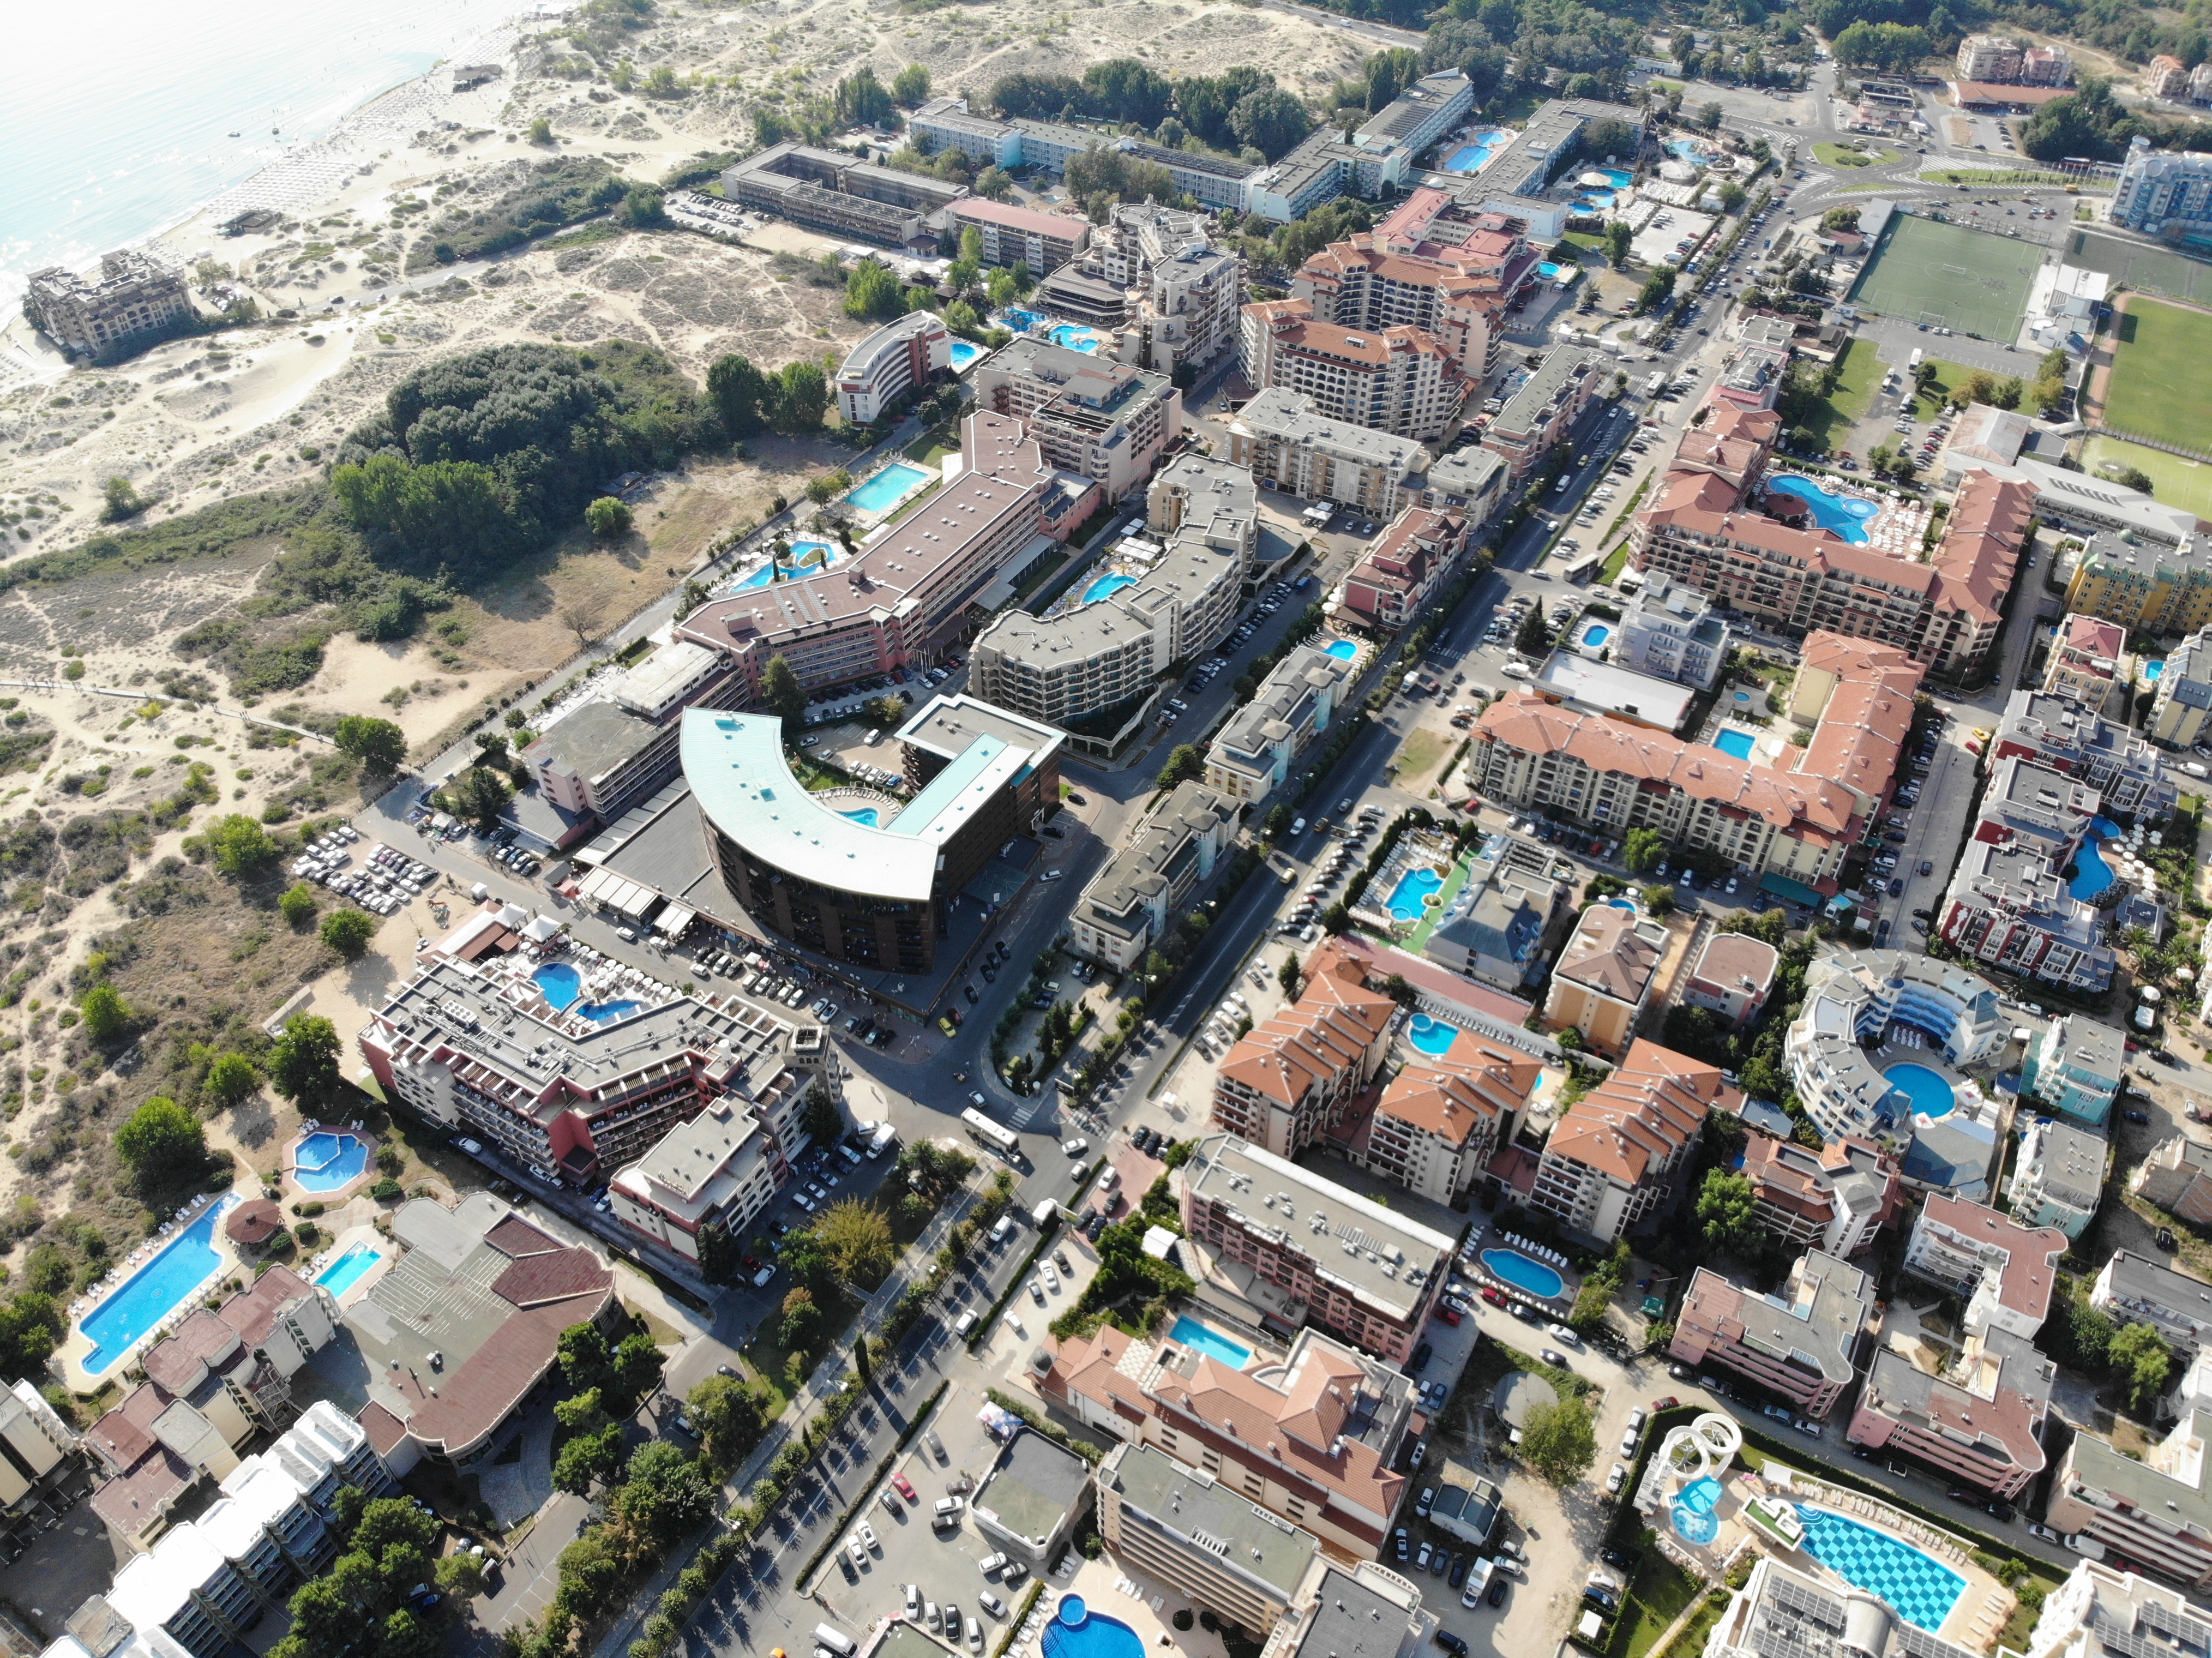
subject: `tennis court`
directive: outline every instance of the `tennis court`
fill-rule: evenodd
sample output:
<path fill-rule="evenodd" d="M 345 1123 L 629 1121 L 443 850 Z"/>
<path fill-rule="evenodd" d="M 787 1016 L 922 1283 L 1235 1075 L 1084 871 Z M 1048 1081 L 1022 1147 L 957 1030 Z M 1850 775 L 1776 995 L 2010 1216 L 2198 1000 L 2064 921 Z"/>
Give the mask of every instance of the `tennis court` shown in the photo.
<path fill-rule="evenodd" d="M 2126 311 L 2114 319 L 2114 359 L 2103 408 L 2103 422 L 2118 430 L 2192 449 L 2212 447 L 2212 312 L 2194 310 L 2136 295 L 2128 297 Z"/>
<path fill-rule="evenodd" d="M 2123 286 L 2203 304 L 2212 304 L 2212 264 L 2162 248 L 2135 245 L 2090 229 L 2076 228 L 2069 236 L 2063 258 L 2064 264 L 2107 274 L 2115 287 Z"/>
<path fill-rule="evenodd" d="M 2046 250 L 2040 245 L 1900 213 L 1893 216 L 1876 251 L 1850 298 L 1863 309 L 1905 321 L 1951 327 L 1961 334 L 2010 343 L 2019 331 L 2035 273 Z"/>

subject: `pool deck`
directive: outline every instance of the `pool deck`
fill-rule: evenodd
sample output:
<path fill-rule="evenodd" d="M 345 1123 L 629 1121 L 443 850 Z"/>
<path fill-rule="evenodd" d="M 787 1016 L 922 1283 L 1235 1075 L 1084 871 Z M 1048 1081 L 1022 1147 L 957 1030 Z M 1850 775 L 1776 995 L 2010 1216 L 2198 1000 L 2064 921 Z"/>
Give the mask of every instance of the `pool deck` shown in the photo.
<path fill-rule="evenodd" d="M 370 1223 L 348 1227 L 298 1271 L 311 1284 L 357 1244 L 376 1250 L 383 1256 L 336 1297 L 342 1310 L 361 1299 L 392 1268 L 402 1248 Z"/>
<path fill-rule="evenodd" d="M 252 1268 L 219 1224 L 213 1230 L 210 1243 L 219 1259 L 206 1278 L 179 1300 L 155 1326 L 127 1347 L 97 1376 L 84 1368 L 95 1345 L 82 1329 L 82 1318 L 99 1308 L 204 1212 L 205 1204 L 195 1204 L 186 1217 L 142 1247 L 144 1252 L 118 1264 L 113 1279 L 87 1292 L 81 1306 L 71 1309 L 68 1333 L 53 1356 L 66 1385 L 74 1392 L 94 1394 L 111 1381 L 118 1381 L 141 1351 L 167 1334 L 172 1324 L 201 1301 L 211 1285 L 238 1272 L 251 1278 Z M 243 1200 L 258 1193 L 239 1187 L 234 1193 L 210 1194 L 210 1204 L 233 1194 Z"/>
<path fill-rule="evenodd" d="M 1581 1287 L 1582 1277 L 1571 1266 L 1547 1261 L 1540 1263 L 1557 1273 L 1562 1280 L 1562 1290 L 1556 1297 L 1542 1297 L 1492 1273 L 1480 1259 L 1484 1249 L 1502 1249 L 1524 1253 L 1496 1229 L 1486 1225 L 1463 1250 L 1457 1264 L 1459 1273 L 1480 1285 L 1493 1285 L 1512 1299 L 1526 1303 L 1552 1318 L 1563 1318 L 1571 1308 Z"/>
<path fill-rule="evenodd" d="M 283 1163 L 283 1182 L 287 1191 L 302 1200 L 332 1206 L 342 1203 L 379 1177 L 374 1157 L 374 1145 L 369 1136 L 349 1125 L 325 1125 L 311 1122 L 303 1124 L 301 1133 L 285 1147 Z M 362 1173 L 343 1185 L 319 1190 L 307 1187 L 299 1178 L 296 1164 L 297 1154 L 306 1140 L 319 1133 L 348 1136 L 362 1141 L 368 1149 Z"/>

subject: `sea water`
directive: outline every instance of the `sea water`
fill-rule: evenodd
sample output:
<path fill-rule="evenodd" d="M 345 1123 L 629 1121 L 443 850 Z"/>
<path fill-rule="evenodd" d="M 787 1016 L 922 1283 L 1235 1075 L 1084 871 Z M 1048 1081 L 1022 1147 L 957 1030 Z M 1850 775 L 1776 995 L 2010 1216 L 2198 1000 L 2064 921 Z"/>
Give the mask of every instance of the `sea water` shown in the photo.
<path fill-rule="evenodd" d="M 173 225 L 299 144 L 323 137 L 365 100 L 422 74 L 491 29 L 532 9 L 527 0 L 362 0 L 343 6 L 298 5 L 290 0 L 242 0 L 221 7 L 181 7 L 140 0 L 96 0 L 89 13 L 65 5 L 11 9 L 8 52 L 0 58 L 0 301 L 12 313 L 27 271 L 56 263 L 76 266 Z M 207 241 L 222 258 L 222 240 L 210 228 Z"/>

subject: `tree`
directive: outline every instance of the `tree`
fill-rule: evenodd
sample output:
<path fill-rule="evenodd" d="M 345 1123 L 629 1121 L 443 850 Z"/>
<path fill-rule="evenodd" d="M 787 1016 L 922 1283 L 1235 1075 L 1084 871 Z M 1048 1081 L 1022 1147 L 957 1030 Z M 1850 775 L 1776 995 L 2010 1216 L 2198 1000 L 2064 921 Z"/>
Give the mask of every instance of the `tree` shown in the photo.
<path fill-rule="evenodd" d="M 1551 641 L 1551 634 L 1545 622 L 1541 608 L 1532 605 L 1522 619 L 1516 635 L 1516 648 L 1523 654 L 1531 657 L 1540 655 L 1547 649 Z"/>
<path fill-rule="evenodd" d="M 258 820 L 240 814 L 231 814 L 217 820 L 206 832 L 206 841 L 217 867 L 225 876 L 246 877 L 258 873 L 275 859 L 277 849 L 274 841 Z"/>
<path fill-rule="evenodd" d="M 611 1356 L 604 1333 L 596 1325 L 587 1321 L 566 1327 L 556 1339 L 556 1357 L 564 1380 L 573 1390 L 582 1391 L 603 1388 L 612 1376 Z"/>
<path fill-rule="evenodd" d="M 352 908 L 341 908 L 331 912 L 323 921 L 319 933 L 322 942 L 348 961 L 358 960 L 373 939 L 379 924 L 376 918 Z"/>
<path fill-rule="evenodd" d="M 895 319 L 903 314 L 906 308 L 902 290 L 896 276 L 879 260 L 869 255 L 861 258 L 848 276 L 843 308 L 846 315 L 858 319 Z"/>
<path fill-rule="evenodd" d="M 1291 93 L 1270 86 L 1249 93 L 1238 101 L 1230 117 L 1230 127 L 1240 142 L 1260 150 L 1270 162 L 1279 159 L 1309 134 L 1312 125 L 1301 101 Z"/>
<path fill-rule="evenodd" d="M 724 1226 L 709 1222 L 701 1226 L 696 1236 L 698 1258 L 702 1276 L 711 1284 L 727 1284 L 738 1282 L 743 1271 L 742 1250 L 738 1242 Z"/>
<path fill-rule="evenodd" d="M 1624 220 L 1607 221 L 1604 233 L 1607 258 L 1615 269 L 1625 269 L 1629 262 L 1631 247 L 1634 234 L 1632 228 Z"/>
<path fill-rule="evenodd" d="M 973 188 L 975 194 L 988 199 L 1004 202 L 1012 200 L 1014 188 L 1011 175 L 1003 168 L 994 163 L 979 174 Z"/>
<path fill-rule="evenodd" d="M 808 699 L 804 686 L 786 658 L 780 653 L 771 658 L 762 675 L 762 698 L 768 709 L 780 717 L 788 729 L 803 726 Z M 786 734 L 787 739 L 796 733 L 789 729 Z"/>
<path fill-rule="evenodd" d="M 1674 265 L 1662 265 L 1652 271 L 1639 291 L 1636 307 L 1639 313 L 1649 313 L 1664 305 L 1672 295 L 1678 272 Z"/>
<path fill-rule="evenodd" d="M 811 1291 L 802 1287 L 795 1287 L 785 1297 L 778 1338 L 786 1348 L 795 1351 L 810 1351 L 821 1328 L 823 1316 Z"/>
<path fill-rule="evenodd" d="M 138 495 L 131 481 L 120 475 L 107 478 L 103 490 L 104 499 L 101 518 L 106 522 L 120 522 L 135 516 L 143 510 L 146 503 Z"/>
<path fill-rule="evenodd" d="M 465 770 L 446 793 L 452 811 L 487 834 L 496 829 L 512 790 L 506 777 L 490 766 L 478 765 Z"/>
<path fill-rule="evenodd" d="M 1723 113 L 1723 106 L 1717 101 L 1711 101 L 1702 106 L 1698 115 L 1698 123 L 1707 132 L 1717 131 L 1722 121 Z"/>
<path fill-rule="evenodd" d="M 439 1559 L 434 1569 L 434 1582 L 439 1589 L 455 1600 L 471 1600 L 483 1590 L 485 1568 L 485 1556 L 464 1552 L 458 1552 Z"/>
<path fill-rule="evenodd" d="M 708 1521 L 714 1511 L 714 1489 L 702 1476 L 693 1459 L 667 1441 L 653 1441 L 640 1447 L 629 1458 L 623 1485 L 610 1499 L 611 1518 L 630 1534 L 634 1544 L 667 1546 Z"/>
<path fill-rule="evenodd" d="M 1286 999 L 1295 1003 L 1301 994 L 1303 981 L 1302 968 L 1294 952 L 1286 957 L 1278 970 L 1278 980 Z"/>
<path fill-rule="evenodd" d="M 910 64 L 896 76 L 891 86 L 891 94 L 895 101 L 902 106 L 913 108 L 927 100 L 930 95 L 932 79 L 928 67 L 920 64 Z"/>
<path fill-rule="evenodd" d="M 207 1157 L 204 1133 L 196 1116 L 172 1099 L 157 1095 L 148 1099 L 113 1134 L 117 1153 L 131 1166 L 143 1185 L 170 1185 L 199 1169 Z"/>
<path fill-rule="evenodd" d="M 727 1468 L 760 1441 L 767 1424 L 761 1400 L 755 1390 L 738 1379 L 718 1375 L 708 1376 L 692 1390 L 686 1401 L 688 1412 L 699 1430 L 702 1458 L 717 1468 Z"/>
<path fill-rule="evenodd" d="M 553 133 L 548 118 L 539 117 L 532 121 L 527 131 L 527 142 L 536 145 L 550 145 L 553 142 Z"/>
<path fill-rule="evenodd" d="M 846 1281 L 868 1284 L 879 1280 L 896 1255 L 888 1218 L 881 1210 L 856 1198 L 844 1198 L 823 1211 L 815 1228 L 839 1276 Z"/>
<path fill-rule="evenodd" d="M 551 1479 L 556 1489 L 580 1497 L 588 1496 L 594 1485 L 611 1482 L 622 1466 L 623 1434 L 619 1424 L 611 1424 L 597 1432 L 574 1436 L 565 1443 L 555 1464 Z"/>
<path fill-rule="evenodd" d="M 1552 1403 L 1540 1404 L 1532 1408 L 1522 1428 L 1522 1456 L 1530 1467 L 1553 1485 L 1563 1488 L 1581 1479 L 1594 1464 L 1597 1446 L 1589 1408 L 1579 1396 L 1571 1395 Z"/>
<path fill-rule="evenodd" d="M 1717 1168 L 1708 1171 L 1698 1197 L 1696 1212 L 1706 1242 L 1711 1248 L 1744 1259 L 1761 1252 L 1765 1237 L 1757 1224 L 1755 1202 L 1751 1181 L 1745 1176 Z"/>
<path fill-rule="evenodd" d="M 267 1066 L 270 1080 L 278 1094 L 305 1111 L 335 1100 L 342 1085 L 338 1038 L 332 1022 L 321 1017 L 297 1012 L 288 1020 L 283 1033 L 271 1051 Z"/>
<path fill-rule="evenodd" d="M 585 508 L 585 521 L 591 533 L 600 539 L 613 539 L 627 534 L 632 526 L 633 514 L 628 504 L 617 496 L 603 495 L 592 500 Z"/>
<path fill-rule="evenodd" d="M 2139 468 L 2124 464 L 2108 464 L 2105 469 L 2107 477 L 2124 488 L 2148 495 L 2154 495 L 2154 480 Z"/>
<path fill-rule="evenodd" d="M 865 65 L 836 82 L 833 93 L 833 103 L 838 120 L 846 126 L 888 124 L 893 114 L 893 94 L 883 86 L 871 67 Z"/>
<path fill-rule="evenodd" d="M 119 993 L 107 984 L 98 984 L 88 989 L 79 1003 L 79 1012 L 87 1033 L 97 1042 L 116 1042 L 127 1032 L 137 1016 Z"/>
<path fill-rule="evenodd" d="M 657 185 L 642 183 L 631 185 L 613 216 L 619 222 L 633 228 L 646 229 L 666 227 L 669 222 L 665 214 L 664 193 Z"/>
<path fill-rule="evenodd" d="M 1672 913 L 1676 905 L 1675 889 L 1670 884 L 1656 884 L 1644 887 L 1638 896 L 1648 912 L 1656 917 L 1663 917 Z"/>
<path fill-rule="evenodd" d="M 778 379 L 772 423 L 779 432 L 797 434 L 819 429 L 829 404 L 829 395 L 824 372 L 819 362 L 801 359 L 786 365 Z"/>
<path fill-rule="evenodd" d="M 66 1328 L 64 1309 L 50 1296 L 27 1290 L 0 1303 L 0 1375 L 14 1380 L 41 1372 Z"/>
<path fill-rule="evenodd" d="M 2132 1406 L 2138 1411 L 2146 1410 L 2162 1394 L 2171 1370 L 2172 1355 L 2155 1327 L 2145 1323 L 2129 1323 L 2120 1327 L 2109 1342 L 2108 1353 L 2112 1369 L 2129 1385 Z"/>
<path fill-rule="evenodd" d="M 408 745 L 403 730 L 392 721 L 370 716 L 349 715 L 341 717 L 332 735 L 335 747 L 361 762 L 366 770 L 376 774 L 389 774 L 397 771 L 406 757 Z"/>
<path fill-rule="evenodd" d="M 752 435 L 763 428 L 774 404 L 775 392 L 770 379 L 742 355 L 730 354 L 717 359 L 708 370 L 707 392 L 720 416 L 725 431 L 733 438 Z"/>
<path fill-rule="evenodd" d="M 826 1151 L 843 1135 L 845 1120 L 834 1093 L 826 1081 L 817 1076 L 809 1085 L 803 1103 L 801 1127 L 817 1147 Z"/>
<path fill-rule="evenodd" d="M 1632 874 L 1647 873 L 1658 864 L 1665 851 L 1668 842 L 1658 831 L 1649 829 L 1632 829 L 1625 839 L 1623 853 L 1624 863 Z"/>
<path fill-rule="evenodd" d="M 217 1056 L 210 1064 L 202 1090 L 218 1108 L 230 1108 L 258 1090 L 260 1078 L 252 1062 L 240 1054 L 228 1053 Z"/>
<path fill-rule="evenodd" d="M 651 1334 L 641 1328 L 623 1337 L 610 1355 L 610 1379 L 607 1384 L 624 1416 L 633 1412 L 638 1405 L 659 1388 L 665 1370 L 665 1360 Z"/>
<path fill-rule="evenodd" d="M 1197 779 L 1204 775 L 1204 759 L 1197 748 L 1191 744 L 1181 744 L 1175 749 L 1156 779 L 1156 786 L 1162 790 L 1172 789 L 1185 781 Z"/>

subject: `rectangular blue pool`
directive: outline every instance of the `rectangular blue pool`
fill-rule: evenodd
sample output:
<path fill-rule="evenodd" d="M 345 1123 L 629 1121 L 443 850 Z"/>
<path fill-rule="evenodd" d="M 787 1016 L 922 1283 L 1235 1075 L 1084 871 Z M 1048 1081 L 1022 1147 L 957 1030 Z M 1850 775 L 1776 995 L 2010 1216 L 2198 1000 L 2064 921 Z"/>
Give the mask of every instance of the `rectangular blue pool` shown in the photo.
<path fill-rule="evenodd" d="M 221 1268 L 222 1261 L 212 1242 L 217 1224 L 240 1199 L 234 1193 L 217 1200 L 81 1322 L 79 1327 L 94 1345 L 82 1363 L 92 1376 L 104 1375 L 137 1342 L 155 1328 Z"/>
<path fill-rule="evenodd" d="M 930 474 L 917 466 L 896 462 L 844 496 L 845 501 L 860 512 L 882 513 L 905 499 L 928 481 Z"/>
<path fill-rule="evenodd" d="M 1251 1350 L 1230 1339 L 1194 1318 L 1185 1315 L 1179 1318 L 1170 1332 L 1170 1339 L 1240 1370 L 1250 1358 Z"/>
<path fill-rule="evenodd" d="M 1714 737 L 1712 746 L 1723 752 L 1740 760 L 1750 760 L 1756 741 L 1751 733 L 1735 729 L 1725 729 Z"/>
<path fill-rule="evenodd" d="M 381 1253 L 366 1243 L 356 1243 L 314 1279 L 318 1284 L 330 1291 L 333 1297 L 341 1296 L 383 1258 Z"/>

